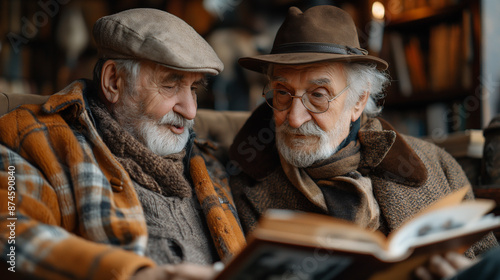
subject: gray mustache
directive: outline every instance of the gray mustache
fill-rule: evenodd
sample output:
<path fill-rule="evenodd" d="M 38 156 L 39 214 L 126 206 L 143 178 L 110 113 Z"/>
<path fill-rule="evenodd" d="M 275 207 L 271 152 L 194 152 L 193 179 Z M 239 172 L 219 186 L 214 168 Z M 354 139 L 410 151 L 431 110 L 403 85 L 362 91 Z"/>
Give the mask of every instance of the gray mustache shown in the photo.
<path fill-rule="evenodd" d="M 286 121 L 279 127 L 278 128 L 278 132 L 289 134 L 299 134 L 307 136 L 320 136 L 324 134 L 325 132 L 316 124 L 312 120 L 307 122 L 303 124 L 299 127 L 298 128 L 294 128 L 290 126 L 288 120 L 284 120 Z"/>
<path fill-rule="evenodd" d="M 188 129 L 192 128 L 194 124 L 194 120 L 189 120 L 185 118 L 179 114 L 172 111 L 171 111 L 165 115 L 159 120 L 158 124 L 161 125 L 170 125 L 179 127 L 183 127 Z"/>

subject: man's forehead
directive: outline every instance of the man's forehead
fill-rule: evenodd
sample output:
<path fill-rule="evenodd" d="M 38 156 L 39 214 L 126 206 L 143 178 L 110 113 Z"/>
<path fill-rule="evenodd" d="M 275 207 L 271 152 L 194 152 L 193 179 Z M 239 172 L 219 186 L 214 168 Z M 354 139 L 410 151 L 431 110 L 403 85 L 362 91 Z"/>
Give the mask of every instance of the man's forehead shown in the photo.
<path fill-rule="evenodd" d="M 326 77 L 320 77 L 316 78 L 309 79 L 306 81 L 310 84 L 321 85 L 331 84 L 332 82 L 332 80 L 330 78 Z M 289 81 L 289 79 L 283 76 L 272 76 L 271 79 L 271 81 L 276 82 L 288 83 Z"/>
<path fill-rule="evenodd" d="M 332 83 L 335 79 L 343 79 L 344 77 L 341 64 L 339 63 L 313 63 L 315 64 L 295 65 L 275 65 L 271 74 L 270 79 L 271 81 L 282 82 L 289 82 L 289 78 L 295 77 L 299 75 L 306 77 L 308 83 L 316 84 L 320 85 Z"/>
<path fill-rule="evenodd" d="M 204 73 L 192 72 L 188 72 L 172 69 L 158 64 L 160 71 L 155 71 L 158 76 L 162 81 L 167 82 L 176 82 L 181 81 L 187 79 L 198 81 L 204 80 L 206 75 Z"/>
<path fill-rule="evenodd" d="M 273 69 L 272 73 L 297 72 L 319 72 L 317 73 L 326 72 L 333 72 L 338 73 L 342 72 L 343 64 L 338 62 L 318 62 L 320 63 L 298 64 L 287 65 L 285 64 L 274 64 L 272 69 Z"/>

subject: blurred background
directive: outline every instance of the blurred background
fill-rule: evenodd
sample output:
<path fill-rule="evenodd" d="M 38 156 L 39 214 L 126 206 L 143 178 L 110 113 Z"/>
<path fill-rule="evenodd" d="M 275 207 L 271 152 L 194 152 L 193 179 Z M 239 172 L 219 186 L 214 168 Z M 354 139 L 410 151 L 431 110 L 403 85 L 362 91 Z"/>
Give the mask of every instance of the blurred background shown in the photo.
<path fill-rule="evenodd" d="M 216 77 L 210 77 L 207 92 L 198 95 L 199 108 L 246 111 L 252 110 L 262 102 L 261 92 L 265 82 L 263 76 L 241 68 L 237 63 L 239 57 L 269 53 L 277 30 L 290 6 L 297 6 L 303 10 L 316 5 L 335 5 L 350 13 L 356 23 L 361 47 L 389 62 L 389 73 L 392 79 L 382 103 L 384 110 L 382 115 L 401 133 L 423 138 L 443 147 L 461 164 L 474 188 L 477 197 L 495 198 L 500 205 L 500 37 L 500 1 L 496 0 L 141 0 L 0 0 L 0 92 L 49 95 L 59 91 L 75 79 L 92 77 L 92 70 L 97 58 L 97 51 L 91 36 L 92 25 L 100 17 L 132 8 L 145 7 L 165 10 L 183 19 L 197 30 L 213 47 L 225 65 L 224 71 Z M 495 211 L 500 214 L 500 206 Z"/>
<path fill-rule="evenodd" d="M 195 28 L 213 47 L 226 67 L 221 75 L 210 79 L 208 91 L 199 97 L 199 107 L 220 110 L 252 110 L 262 102 L 261 93 L 264 82 L 261 75 L 243 69 L 237 65 L 237 58 L 269 52 L 276 32 L 290 6 L 297 6 L 302 9 L 321 4 L 335 5 L 349 12 L 355 20 L 362 47 L 390 62 L 389 72 L 392 82 L 383 101 L 385 109 L 383 115 L 403 132 L 414 136 L 438 138 L 442 136 L 470 129 L 483 129 L 499 111 L 500 65 L 499 61 L 500 29 L 500 1 L 490 0 L 324 0 L 131 0 L 0 0 L 0 91 L 48 95 L 56 92 L 77 78 L 91 78 L 97 52 L 91 34 L 93 23 L 102 16 L 137 7 L 147 7 L 165 10 L 183 19 Z"/>

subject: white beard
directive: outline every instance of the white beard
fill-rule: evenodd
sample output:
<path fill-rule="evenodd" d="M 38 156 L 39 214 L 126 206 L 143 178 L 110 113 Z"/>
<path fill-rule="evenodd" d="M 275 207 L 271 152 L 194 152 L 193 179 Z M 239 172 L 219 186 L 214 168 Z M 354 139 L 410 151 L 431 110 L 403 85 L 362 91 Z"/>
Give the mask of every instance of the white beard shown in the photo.
<path fill-rule="evenodd" d="M 177 153 L 183 150 L 189 139 L 189 129 L 193 127 L 194 121 L 186 119 L 172 111 L 171 111 L 165 115 L 157 122 L 150 119 L 142 122 L 139 126 L 140 127 L 139 134 L 144 141 L 146 146 L 157 155 L 163 156 Z M 169 129 L 162 128 L 162 125 L 175 125 L 184 127 L 184 131 L 180 134 L 175 134 Z"/>
<path fill-rule="evenodd" d="M 278 127 L 276 131 L 276 141 L 278 150 L 283 158 L 292 165 L 300 168 L 304 168 L 310 166 L 315 162 L 326 159 L 330 157 L 337 152 L 340 143 L 339 139 L 348 133 L 350 116 L 345 110 L 341 115 L 337 125 L 331 131 L 327 132 L 323 131 L 313 120 L 307 122 L 303 124 L 298 128 L 291 128 L 287 120 Z M 296 138 L 292 136 L 297 134 L 306 136 L 306 138 Z"/>
<path fill-rule="evenodd" d="M 135 138 L 156 154 L 160 156 L 164 156 L 182 151 L 186 145 L 189 139 L 189 130 L 194 126 L 194 120 L 188 120 L 177 113 L 171 111 L 165 115 L 159 120 L 155 120 L 148 116 L 138 108 L 137 104 L 129 104 L 128 100 L 124 100 L 115 106 L 114 114 L 119 124 Z M 182 134 L 174 134 L 166 125 L 172 125 L 185 128 Z"/>

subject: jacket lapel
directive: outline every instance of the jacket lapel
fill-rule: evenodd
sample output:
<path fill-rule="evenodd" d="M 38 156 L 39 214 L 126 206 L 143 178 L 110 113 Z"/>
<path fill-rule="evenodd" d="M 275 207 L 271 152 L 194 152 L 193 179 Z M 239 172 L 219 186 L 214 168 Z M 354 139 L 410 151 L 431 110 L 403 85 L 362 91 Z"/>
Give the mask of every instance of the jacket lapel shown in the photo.
<path fill-rule="evenodd" d="M 360 131 L 359 138 L 362 148 L 362 161 L 360 164 L 360 171 L 364 174 L 371 173 L 376 176 L 402 184 L 409 186 L 416 187 L 423 185 L 427 181 L 428 173 L 423 162 L 408 144 L 401 134 L 395 131 L 392 126 L 382 119 L 378 118 L 369 120 Z"/>

